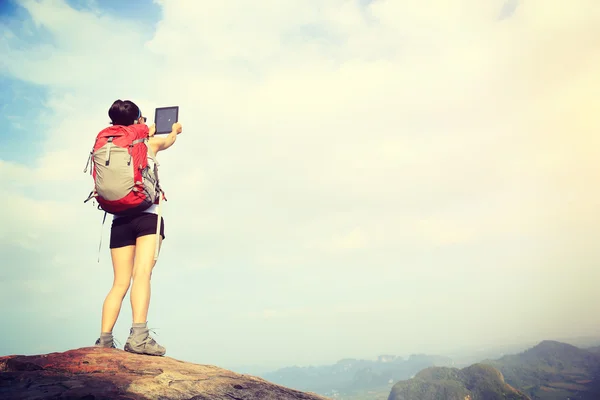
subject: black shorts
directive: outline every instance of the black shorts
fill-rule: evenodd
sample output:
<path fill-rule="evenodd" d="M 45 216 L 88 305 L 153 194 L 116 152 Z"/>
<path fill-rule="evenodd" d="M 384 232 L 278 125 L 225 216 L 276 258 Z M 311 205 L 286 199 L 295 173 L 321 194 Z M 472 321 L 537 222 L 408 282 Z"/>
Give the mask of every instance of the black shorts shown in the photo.
<path fill-rule="evenodd" d="M 156 234 L 157 226 L 157 214 L 149 213 L 141 213 L 140 215 L 120 217 L 113 220 L 111 228 L 110 243 L 110 248 L 117 248 L 136 244 L 137 237 L 147 235 Z M 161 216 L 161 225 L 160 230 L 163 241 L 165 237 L 164 230 L 164 220 Z"/>

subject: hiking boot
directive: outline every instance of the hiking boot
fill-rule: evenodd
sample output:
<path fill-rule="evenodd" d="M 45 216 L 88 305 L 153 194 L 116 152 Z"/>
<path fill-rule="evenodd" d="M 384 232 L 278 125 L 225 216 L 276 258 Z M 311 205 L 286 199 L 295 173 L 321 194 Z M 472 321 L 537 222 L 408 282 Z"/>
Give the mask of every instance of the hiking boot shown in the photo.
<path fill-rule="evenodd" d="M 116 348 L 116 347 L 113 340 L 105 341 L 104 341 L 100 338 L 99 337 L 95 343 L 94 347 L 114 348 Z"/>
<path fill-rule="evenodd" d="M 145 329 L 140 333 L 134 334 L 134 328 L 130 329 L 130 334 L 124 347 L 124 350 L 131 353 L 155 356 L 162 356 L 166 353 L 166 349 L 162 346 L 157 343 L 149 334 L 149 330 Z"/>

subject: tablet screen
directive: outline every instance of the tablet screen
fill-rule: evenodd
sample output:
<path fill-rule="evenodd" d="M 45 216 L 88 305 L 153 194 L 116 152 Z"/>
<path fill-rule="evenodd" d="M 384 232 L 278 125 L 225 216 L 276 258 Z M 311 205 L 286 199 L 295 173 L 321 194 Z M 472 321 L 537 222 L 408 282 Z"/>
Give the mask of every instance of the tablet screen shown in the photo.
<path fill-rule="evenodd" d="M 162 134 L 171 132 L 173 123 L 178 122 L 178 113 L 179 109 L 178 105 L 173 107 L 169 107 L 157 108 L 155 114 L 156 134 Z"/>

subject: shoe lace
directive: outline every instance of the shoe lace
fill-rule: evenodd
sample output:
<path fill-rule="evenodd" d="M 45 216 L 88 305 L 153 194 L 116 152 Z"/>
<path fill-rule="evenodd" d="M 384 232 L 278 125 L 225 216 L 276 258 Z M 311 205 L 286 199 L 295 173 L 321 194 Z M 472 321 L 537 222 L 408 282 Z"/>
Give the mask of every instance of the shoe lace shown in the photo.
<path fill-rule="evenodd" d="M 150 336 L 150 332 L 157 335 L 159 334 L 152 328 L 148 328 L 148 334 L 145 339 L 140 342 L 140 344 L 157 344 L 155 340 Z"/>
<path fill-rule="evenodd" d="M 112 337 L 112 341 L 111 339 L 112 344 L 111 348 L 116 348 L 115 344 L 116 342 L 119 346 L 120 348 L 121 344 L 116 338 Z M 109 342 L 106 342 L 101 339 L 103 338 L 98 338 L 96 342 L 94 343 L 97 345 L 101 344 L 105 344 Z"/>

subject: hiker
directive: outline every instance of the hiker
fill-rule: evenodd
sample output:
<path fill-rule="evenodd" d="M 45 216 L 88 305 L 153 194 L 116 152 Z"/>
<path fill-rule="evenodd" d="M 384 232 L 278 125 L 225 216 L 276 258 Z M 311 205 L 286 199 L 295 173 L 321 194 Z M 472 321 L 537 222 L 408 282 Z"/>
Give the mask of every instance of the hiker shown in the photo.
<path fill-rule="evenodd" d="M 94 197 L 100 208 L 113 215 L 110 237 L 110 247 L 114 276 L 113 284 L 103 304 L 100 336 L 94 346 L 115 348 L 112 331 L 120 312 L 122 303 L 131 283 L 132 328 L 123 350 L 134 353 L 161 356 L 166 353 L 166 349 L 160 345 L 150 336 L 147 321 L 151 290 L 151 277 L 164 236 L 164 218 L 160 214 L 160 204 L 164 197 L 158 178 L 156 154 L 172 146 L 183 129 L 180 123 L 173 124 L 171 133 L 161 137 L 154 136 L 155 125 L 148 127 L 139 107 L 129 100 L 115 100 L 108 112 L 112 125 L 99 132 L 89 162 L 95 183 L 95 188 L 86 201 Z M 133 160 L 134 168 L 125 166 L 130 166 Z"/>

